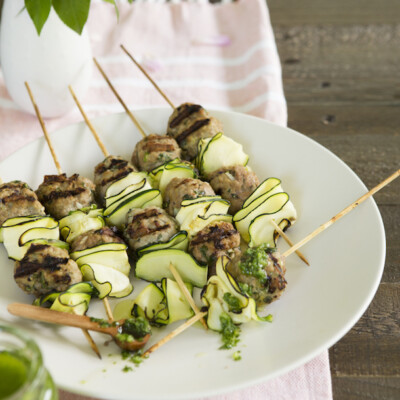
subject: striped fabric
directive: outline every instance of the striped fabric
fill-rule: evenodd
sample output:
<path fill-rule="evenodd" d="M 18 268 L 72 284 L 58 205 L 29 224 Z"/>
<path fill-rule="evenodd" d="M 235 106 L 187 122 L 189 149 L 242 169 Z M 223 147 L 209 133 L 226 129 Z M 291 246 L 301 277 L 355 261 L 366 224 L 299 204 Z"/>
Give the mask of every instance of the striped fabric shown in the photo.
<path fill-rule="evenodd" d="M 176 104 L 188 101 L 197 102 L 209 108 L 230 109 L 256 115 L 281 124 L 286 124 L 286 106 L 282 88 L 280 64 L 272 31 L 264 0 L 245 0 L 210 6 L 207 1 L 202 1 L 179 3 L 147 0 L 130 5 L 125 2 L 119 2 L 120 18 L 118 23 L 110 5 L 98 0 L 93 2 L 88 24 L 93 51 L 128 105 L 132 108 L 167 105 L 121 50 L 118 44 L 123 43 L 144 65 Z M 21 146 L 42 135 L 34 119 L 21 112 L 9 97 L 0 75 L 0 160 Z M 123 110 L 95 68 L 90 90 L 82 100 L 90 116 L 103 115 L 112 112 L 118 112 Z M 75 109 L 65 117 L 46 121 L 50 131 L 82 119 L 79 110 Z"/>
<path fill-rule="evenodd" d="M 122 51 L 118 45 L 124 44 L 147 69 L 176 105 L 187 101 L 199 103 L 207 108 L 228 109 L 255 115 L 285 126 L 287 119 L 286 103 L 283 93 L 280 64 L 265 0 L 212 0 L 197 1 L 136 0 L 133 5 L 119 1 L 120 15 L 118 24 L 109 4 L 99 0 L 93 0 L 88 26 L 93 52 L 130 108 L 168 105 Z M 309 399 L 332 399 L 328 355 L 325 351 L 321 356 L 284 376 L 254 387 L 224 396 L 219 396 L 212 400 Z M 25 114 L 11 101 L 0 75 L 0 160 L 15 150 L 42 135 L 35 117 Z M 90 117 L 124 111 L 95 68 L 89 92 L 81 100 Z M 79 110 L 75 109 L 66 116 L 45 121 L 50 132 L 82 119 Z M 82 397 L 62 392 L 61 400 L 81 399 Z"/>

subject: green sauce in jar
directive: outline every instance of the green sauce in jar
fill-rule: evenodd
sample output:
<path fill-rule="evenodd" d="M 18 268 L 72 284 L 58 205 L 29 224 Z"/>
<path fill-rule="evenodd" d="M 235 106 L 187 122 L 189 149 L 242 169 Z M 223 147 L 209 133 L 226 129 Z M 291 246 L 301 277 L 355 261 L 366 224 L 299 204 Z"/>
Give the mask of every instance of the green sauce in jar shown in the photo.
<path fill-rule="evenodd" d="M 44 366 L 40 350 L 34 341 L 27 337 L 19 330 L 9 326 L 0 325 L 0 400 L 58 400 L 58 391 L 50 375 Z"/>
<path fill-rule="evenodd" d="M 0 351 L 0 399 L 6 398 L 15 392 L 23 386 L 27 379 L 28 372 L 27 370 L 28 368 L 26 364 L 18 355 L 13 352 L 7 351 Z"/>

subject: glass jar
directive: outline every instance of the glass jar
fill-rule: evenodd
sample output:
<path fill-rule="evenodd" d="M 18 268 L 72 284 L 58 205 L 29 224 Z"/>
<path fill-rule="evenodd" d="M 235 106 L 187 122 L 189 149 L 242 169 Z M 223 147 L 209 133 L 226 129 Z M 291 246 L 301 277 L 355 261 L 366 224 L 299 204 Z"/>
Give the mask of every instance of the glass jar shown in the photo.
<path fill-rule="evenodd" d="M 9 326 L 0 325 L 0 400 L 58 400 L 58 392 L 50 375 L 44 366 L 40 350 L 34 341 L 26 336 L 21 331 Z"/>

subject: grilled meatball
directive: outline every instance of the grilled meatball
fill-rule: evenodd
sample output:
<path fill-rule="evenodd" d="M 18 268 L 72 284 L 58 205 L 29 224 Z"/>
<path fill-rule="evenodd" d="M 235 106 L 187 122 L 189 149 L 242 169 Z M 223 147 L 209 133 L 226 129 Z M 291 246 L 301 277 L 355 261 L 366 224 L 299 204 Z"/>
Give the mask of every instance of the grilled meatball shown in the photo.
<path fill-rule="evenodd" d="M 216 193 L 231 203 L 229 210 L 229 214 L 234 214 L 242 208 L 244 202 L 259 185 L 259 180 L 255 173 L 244 166 L 236 165 L 237 166 L 225 167 L 220 169 L 212 173 L 209 179 L 210 184 Z"/>
<path fill-rule="evenodd" d="M 114 156 L 110 155 L 104 161 L 100 163 L 95 167 L 94 174 L 94 182 L 96 186 L 96 196 L 100 204 L 105 205 L 105 198 L 106 192 L 109 186 L 116 181 L 121 179 L 128 175 L 129 173 L 137 171 L 135 167 L 127 161 L 118 156 Z"/>
<path fill-rule="evenodd" d="M 286 287 L 287 283 L 284 276 L 286 272 L 283 256 L 274 249 L 269 248 L 265 245 L 261 245 L 257 247 L 247 249 L 241 257 L 235 258 L 228 263 L 227 268 L 232 275 L 239 283 L 242 289 L 255 299 L 258 306 L 262 306 L 278 299 L 281 295 Z"/>
<path fill-rule="evenodd" d="M 44 177 L 44 181 L 38 188 L 36 192 L 39 199 L 45 207 L 47 212 L 57 219 L 60 219 L 66 216 L 72 211 L 89 206 L 94 203 L 95 203 L 94 196 L 95 185 L 88 179 L 75 174 L 68 178 L 65 173 L 58 175 L 48 175 Z"/>
<path fill-rule="evenodd" d="M 77 237 L 71 244 L 71 252 L 79 251 L 94 247 L 102 244 L 109 243 L 125 243 L 110 227 L 104 227 L 96 230 L 91 230 L 84 233 Z"/>
<path fill-rule="evenodd" d="M 166 213 L 163 209 L 153 206 L 141 209 L 134 209 L 130 210 L 127 216 L 127 225 L 124 232 L 124 236 L 129 246 L 134 251 L 154 243 L 166 242 L 174 235 L 178 232 L 178 227 L 176 221 Z"/>
<path fill-rule="evenodd" d="M 68 251 L 54 246 L 43 244 L 32 244 L 28 250 L 23 259 L 15 263 L 14 277 L 19 287 L 27 293 L 32 294 L 38 297 L 53 291 L 64 291 L 71 285 L 82 281 L 82 274 L 77 264 L 69 256 Z"/>
<path fill-rule="evenodd" d="M 174 138 L 164 135 L 151 134 L 138 142 L 135 147 L 132 157 L 132 163 L 140 170 L 144 170 L 148 172 L 159 166 L 176 158 L 181 158 L 181 150 Z"/>
<path fill-rule="evenodd" d="M 184 200 L 193 199 L 204 196 L 211 196 L 215 194 L 212 188 L 209 184 L 198 179 L 188 178 L 175 178 L 170 181 L 165 190 L 164 195 L 164 208 L 166 208 L 170 215 L 175 216 L 178 212 L 181 206 L 181 202 Z"/>
<path fill-rule="evenodd" d="M 31 190 L 27 184 L 19 181 L 13 181 L 11 182 L 0 185 L 0 227 L 8 218 L 36 215 L 45 215 L 45 211 L 43 206 L 40 203 L 35 192 Z"/>
<path fill-rule="evenodd" d="M 189 103 L 185 103 L 175 109 L 168 122 L 168 127 L 167 134 L 175 138 L 180 147 L 183 149 L 183 156 L 185 159 L 192 160 L 197 154 L 197 146 L 200 139 L 205 138 L 211 138 L 223 130 L 222 123 L 215 118 L 210 116 L 206 110 L 199 105 Z"/>
<path fill-rule="evenodd" d="M 215 275 L 215 263 L 218 257 L 225 255 L 228 256 L 233 256 L 239 254 L 240 239 L 240 235 L 230 222 L 216 221 L 208 225 L 196 234 L 191 241 L 189 245 L 189 251 L 198 262 L 207 264 L 210 266 L 209 275 Z"/>

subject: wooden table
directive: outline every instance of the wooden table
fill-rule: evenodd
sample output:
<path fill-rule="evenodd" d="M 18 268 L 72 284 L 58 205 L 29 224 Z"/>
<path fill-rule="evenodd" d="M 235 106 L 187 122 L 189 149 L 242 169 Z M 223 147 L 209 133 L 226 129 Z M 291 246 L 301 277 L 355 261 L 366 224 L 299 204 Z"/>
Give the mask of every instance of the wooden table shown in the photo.
<path fill-rule="evenodd" d="M 370 189 L 400 167 L 400 0 L 268 0 L 269 6 L 283 68 L 283 79 L 289 114 L 288 125 L 324 145 L 347 163 Z M 333 396 L 335 400 L 366 399 L 400 399 L 400 179 L 374 196 L 384 221 L 387 238 L 387 254 L 384 274 L 376 296 L 364 315 L 352 330 L 329 351 L 333 386 Z"/>

